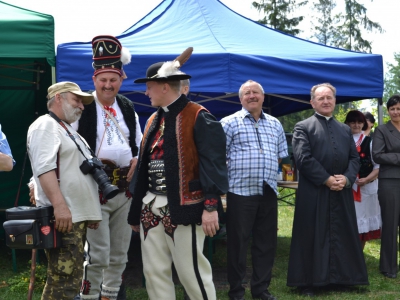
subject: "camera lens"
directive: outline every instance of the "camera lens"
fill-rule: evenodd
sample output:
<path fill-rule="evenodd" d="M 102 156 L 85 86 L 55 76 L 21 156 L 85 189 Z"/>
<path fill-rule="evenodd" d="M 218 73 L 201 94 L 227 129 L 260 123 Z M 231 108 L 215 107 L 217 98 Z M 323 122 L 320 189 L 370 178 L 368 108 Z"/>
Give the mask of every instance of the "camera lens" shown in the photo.
<path fill-rule="evenodd" d="M 105 199 L 111 199 L 116 196 L 119 192 L 119 189 L 115 186 L 111 184 L 107 175 L 104 170 L 98 168 L 94 168 L 90 171 L 94 179 L 98 185 L 100 190 L 103 192 L 103 195 Z"/>

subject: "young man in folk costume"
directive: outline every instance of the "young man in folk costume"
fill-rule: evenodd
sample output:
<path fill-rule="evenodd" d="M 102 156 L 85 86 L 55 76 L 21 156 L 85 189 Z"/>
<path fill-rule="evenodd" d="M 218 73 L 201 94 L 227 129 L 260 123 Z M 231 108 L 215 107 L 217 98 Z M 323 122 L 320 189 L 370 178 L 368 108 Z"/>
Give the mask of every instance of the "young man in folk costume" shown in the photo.
<path fill-rule="evenodd" d="M 144 274 L 146 278 L 146 286 L 150 299 L 175 299 L 175 290 L 172 278 L 171 263 L 175 265 L 180 281 L 191 299 L 217 299 L 210 264 L 203 254 L 204 236 L 214 236 L 219 228 L 218 211 L 222 211 L 220 196 L 226 193 L 228 186 L 225 150 L 225 135 L 221 125 L 204 107 L 188 100 L 180 91 L 181 81 L 192 77 L 180 71 L 180 67 L 190 56 L 192 49 L 188 49 L 174 61 L 155 63 L 148 68 L 145 78 L 137 79 L 134 83 L 146 83 L 146 93 L 149 97 L 152 105 L 159 108 L 147 121 L 140 149 L 138 166 L 130 186 L 133 199 L 128 219 L 134 231 L 140 231 Z"/>

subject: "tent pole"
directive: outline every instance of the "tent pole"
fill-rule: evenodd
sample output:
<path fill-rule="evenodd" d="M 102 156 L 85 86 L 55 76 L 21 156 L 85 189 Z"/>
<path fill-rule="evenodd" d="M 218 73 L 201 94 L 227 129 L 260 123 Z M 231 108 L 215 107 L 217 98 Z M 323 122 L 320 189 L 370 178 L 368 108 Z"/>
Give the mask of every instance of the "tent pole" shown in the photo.
<path fill-rule="evenodd" d="M 382 100 L 380 101 L 378 100 L 377 108 L 378 110 L 378 125 L 382 125 L 383 123 L 383 115 L 382 104 Z"/>

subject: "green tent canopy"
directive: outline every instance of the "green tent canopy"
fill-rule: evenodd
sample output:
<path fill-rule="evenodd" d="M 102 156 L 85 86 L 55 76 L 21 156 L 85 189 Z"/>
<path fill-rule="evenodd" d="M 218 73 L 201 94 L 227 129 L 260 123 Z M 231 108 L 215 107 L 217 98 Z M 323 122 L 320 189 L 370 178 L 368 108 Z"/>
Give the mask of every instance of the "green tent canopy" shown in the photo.
<path fill-rule="evenodd" d="M 19 186 L 21 185 L 19 200 L 19 205 L 28 205 L 29 201 L 27 184 L 32 173 L 29 159 L 26 155 L 26 136 L 29 125 L 39 116 L 47 112 L 46 103 L 47 88 L 52 84 L 52 66 L 55 66 L 54 20 L 52 16 L 20 8 L 0 1 L 0 122 L 9 142 L 16 164 L 11 172 L 0 172 L 0 218 L 4 218 L 4 210 L 13 206 L 18 193 Z M 24 160 L 27 161 L 23 170 Z"/>

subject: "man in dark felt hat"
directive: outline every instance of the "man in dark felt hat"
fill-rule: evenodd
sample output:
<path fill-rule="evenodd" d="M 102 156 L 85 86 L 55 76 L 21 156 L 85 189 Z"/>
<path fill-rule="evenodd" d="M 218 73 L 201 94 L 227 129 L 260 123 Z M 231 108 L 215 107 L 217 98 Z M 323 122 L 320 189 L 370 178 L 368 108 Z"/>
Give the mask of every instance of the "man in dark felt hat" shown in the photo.
<path fill-rule="evenodd" d="M 146 287 L 150 299 L 175 299 L 175 291 L 172 279 L 171 264 L 174 263 L 180 281 L 191 299 L 217 299 L 210 264 L 203 254 L 204 236 L 214 236 L 219 228 L 218 213 L 223 211 L 220 196 L 226 193 L 228 186 L 225 150 L 225 135 L 221 125 L 204 107 L 188 100 L 180 91 L 181 81 L 192 77 L 178 70 L 190 54 L 185 52 L 175 60 L 153 64 L 149 67 L 145 78 L 137 79 L 134 83 L 146 83 L 146 95 L 150 97 L 151 105 L 159 109 L 148 119 L 140 148 L 138 166 L 130 185 L 133 200 L 129 214 L 128 221 L 134 231 L 140 231 L 144 274 L 146 278 Z"/>
<path fill-rule="evenodd" d="M 99 193 L 103 219 L 97 231 L 89 230 L 87 235 L 86 256 L 81 291 L 81 299 L 122 299 L 118 294 L 122 280 L 122 274 L 125 269 L 132 231 L 127 222 L 127 217 L 131 201 L 131 196 L 128 186 L 136 166 L 138 148 L 142 136 L 137 114 L 131 101 L 118 93 L 126 74 L 122 66 L 130 62 L 131 56 L 128 49 L 123 47 L 118 39 L 112 36 L 103 35 L 94 37 L 92 41 L 94 74 L 92 78 L 95 88 L 93 94 L 95 101 L 89 105 L 85 106 L 81 120 L 73 125 L 86 140 L 105 165 L 105 171 L 114 185 L 118 186 L 120 193 L 109 202 Z"/>

